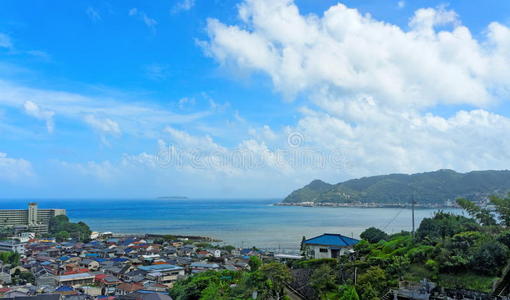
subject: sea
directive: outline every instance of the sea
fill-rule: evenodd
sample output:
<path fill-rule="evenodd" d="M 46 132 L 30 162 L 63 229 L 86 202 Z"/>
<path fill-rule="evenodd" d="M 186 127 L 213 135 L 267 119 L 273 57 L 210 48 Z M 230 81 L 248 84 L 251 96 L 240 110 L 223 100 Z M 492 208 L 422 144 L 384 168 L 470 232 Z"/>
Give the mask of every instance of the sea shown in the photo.
<path fill-rule="evenodd" d="M 373 226 L 384 230 L 389 233 L 395 233 L 404 230 L 409 232 L 412 228 L 412 210 L 405 208 L 372 208 L 273 206 L 281 199 L 212 199 L 154 200 L 93 199 L 43 200 L 30 199 L 28 200 L 0 200 L 0 209 L 26 209 L 29 202 L 37 202 L 40 208 L 65 208 L 70 219 L 74 222 L 82 221 L 88 224 L 93 231 L 133 234 L 150 233 L 206 236 L 221 240 L 220 244 L 231 245 L 238 247 L 252 247 L 290 253 L 298 249 L 303 236 L 309 238 L 325 233 L 337 233 L 356 238 L 367 228 Z M 422 218 L 431 217 L 437 209 L 415 209 L 415 223 L 417 228 Z M 461 210 L 447 209 L 452 212 L 463 214 Z"/>

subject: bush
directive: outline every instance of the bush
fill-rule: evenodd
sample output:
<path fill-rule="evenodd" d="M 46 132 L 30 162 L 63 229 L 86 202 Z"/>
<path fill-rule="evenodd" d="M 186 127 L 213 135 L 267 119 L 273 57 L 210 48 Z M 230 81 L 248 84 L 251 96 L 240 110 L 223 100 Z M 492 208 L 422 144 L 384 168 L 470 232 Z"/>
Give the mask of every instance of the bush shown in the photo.
<path fill-rule="evenodd" d="M 508 249 L 500 243 L 496 241 L 492 240 L 487 240 L 478 247 L 474 251 L 472 259 L 471 264 L 474 270 L 479 271 L 485 274 L 490 275 L 497 275 L 501 270 L 503 266 L 506 262 L 508 258 Z"/>
<path fill-rule="evenodd" d="M 437 273 L 439 269 L 439 265 L 437 261 L 430 259 L 426 261 L 425 265 L 426 269 L 432 272 Z"/>
<path fill-rule="evenodd" d="M 359 236 L 363 239 L 371 243 L 376 243 L 382 240 L 388 240 L 389 236 L 383 231 L 379 229 L 374 227 L 371 227 L 367 229 Z"/>
<path fill-rule="evenodd" d="M 355 288 L 352 286 L 341 286 L 340 289 L 340 296 L 339 300 L 358 300 L 360 299 Z"/>
<path fill-rule="evenodd" d="M 336 268 L 337 263 L 338 263 L 336 259 L 330 258 L 324 258 L 320 259 L 314 259 L 302 261 L 300 261 L 295 265 L 302 268 L 310 268 L 314 269 L 319 267 L 324 264 L 326 264 L 333 268 Z"/>
<path fill-rule="evenodd" d="M 497 236 L 497 241 L 508 247 L 510 247 L 510 230 L 506 230 L 502 232 Z"/>
<path fill-rule="evenodd" d="M 460 232 L 473 231 L 479 231 L 480 225 L 475 220 L 461 216 L 439 211 L 431 218 L 427 218 L 423 219 L 416 233 L 416 236 L 419 241 L 424 241 L 428 240 L 430 241 L 445 240 L 446 237 L 450 237 Z"/>
<path fill-rule="evenodd" d="M 413 263 L 422 263 L 426 261 L 432 253 L 433 252 L 435 247 L 427 245 L 421 245 L 408 251 L 407 256 L 411 261 Z"/>

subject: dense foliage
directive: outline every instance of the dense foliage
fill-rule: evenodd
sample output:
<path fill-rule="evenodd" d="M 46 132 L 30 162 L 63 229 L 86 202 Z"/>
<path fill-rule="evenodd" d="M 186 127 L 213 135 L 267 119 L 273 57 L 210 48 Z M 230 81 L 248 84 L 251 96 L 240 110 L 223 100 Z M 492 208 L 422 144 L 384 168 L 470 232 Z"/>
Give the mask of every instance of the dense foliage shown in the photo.
<path fill-rule="evenodd" d="M 64 215 L 60 215 L 54 217 L 50 219 L 49 226 L 49 234 L 56 237 L 59 242 L 71 238 L 75 239 L 79 241 L 87 241 L 90 237 L 91 231 L 87 224 L 83 222 L 74 223 L 70 222 L 68 217 Z"/>
<path fill-rule="evenodd" d="M 177 300 L 216 300 L 239 299 L 251 299 L 254 294 L 257 295 L 257 299 L 285 299 L 284 287 L 293 279 L 287 266 L 274 262 L 263 264 L 257 259 L 249 260 L 253 266 L 251 271 L 247 272 L 225 271 L 210 271 L 199 273 L 181 281 L 178 281 L 170 291 L 170 295 Z"/>
<path fill-rule="evenodd" d="M 382 240 L 387 240 L 389 237 L 385 232 L 379 229 L 374 227 L 371 227 L 367 229 L 359 236 L 363 239 L 371 243 L 376 243 Z"/>
<path fill-rule="evenodd" d="M 462 197 L 471 200 L 480 200 L 492 195 L 502 195 L 510 190 L 510 171 L 476 171 L 463 174 L 450 170 L 441 170 L 437 171 L 410 175 L 402 174 L 396 174 L 368 177 L 346 181 L 333 185 L 317 180 L 302 188 L 291 193 L 283 202 L 288 203 L 313 202 L 344 203 L 362 202 L 369 203 L 410 203 L 413 197 L 418 204 L 444 204 L 446 199 L 455 199 Z"/>
<path fill-rule="evenodd" d="M 0 260 L 1 260 L 3 264 L 9 264 L 15 266 L 19 265 L 20 255 L 19 253 L 14 252 L 10 252 L 4 251 L 6 252 L 0 252 Z"/>

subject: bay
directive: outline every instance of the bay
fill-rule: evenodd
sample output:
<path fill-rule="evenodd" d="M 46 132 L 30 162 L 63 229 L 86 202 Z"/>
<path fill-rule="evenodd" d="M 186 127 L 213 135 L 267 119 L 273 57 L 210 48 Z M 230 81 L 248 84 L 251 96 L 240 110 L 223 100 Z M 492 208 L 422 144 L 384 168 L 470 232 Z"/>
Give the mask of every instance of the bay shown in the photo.
<path fill-rule="evenodd" d="M 208 236 L 222 240 L 226 244 L 230 244 L 239 247 L 257 247 L 267 249 L 293 250 L 298 249 L 303 235 L 308 238 L 325 233 L 337 233 L 356 238 L 365 229 L 372 226 L 383 229 L 389 233 L 411 230 L 411 210 L 399 208 L 352 208 L 273 206 L 280 199 L 210 199 L 164 200 L 138 199 L 134 200 L 116 199 L 61 199 L 57 200 L 47 199 L 42 200 L 29 199 L 15 201 L 1 200 L 0 204 L 2 209 L 25 209 L 30 201 L 37 202 L 40 208 L 65 208 L 72 222 L 82 221 L 86 223 L 95 231 L 109 231 L 117 233 L 152 233 Z M 416 228 L 423 218 L 432 216 L 437 209 L 416 209 L 415 214 Z M 460 210 L 448 210 L 462 214 Z"/>

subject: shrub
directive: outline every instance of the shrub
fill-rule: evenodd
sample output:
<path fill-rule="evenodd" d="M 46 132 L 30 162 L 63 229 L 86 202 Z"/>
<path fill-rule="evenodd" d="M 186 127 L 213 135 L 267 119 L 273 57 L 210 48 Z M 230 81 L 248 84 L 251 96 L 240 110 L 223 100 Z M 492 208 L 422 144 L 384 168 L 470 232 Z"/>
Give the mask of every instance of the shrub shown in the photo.
<path fill-rule="evenodd" d="M 363 239 L 371 243 L 376 243 L 382 240 L 388 240 L 389 236 L 383 231 L 379 229 L 374 227 L 371 227 L 367 229 L 359 236 Z"/>

